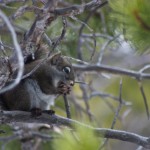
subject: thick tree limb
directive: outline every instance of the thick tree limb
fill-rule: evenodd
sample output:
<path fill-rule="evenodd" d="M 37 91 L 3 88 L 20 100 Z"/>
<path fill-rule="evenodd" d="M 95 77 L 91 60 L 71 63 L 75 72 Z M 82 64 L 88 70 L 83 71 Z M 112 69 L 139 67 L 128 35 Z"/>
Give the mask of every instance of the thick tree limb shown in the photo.
<path fill-rule="evenodd" d="M 49 116 L 51 115 L 46 114 L 42 114 L 41 116 L 34 118 L 36 117 L 31 117 L 31 113 L 30 112 L 16 111 L 1 111 L 0 114 L 0 119 L 1 123 L 8 123 L 17 122 L 34 123 L 44 123 L 49 124 L 64 125 L 69 127 L 78 126 L 84 126 L 85 128 L 94 130 L 95 133 L 100 137 L 108 138 L 111 139 L 115 139 L 128 142 L 134 143 L 142 146 L 146 148 L 150 149 L 150 139 L 149 137 L 145 137 L 134 133 L 118 130 L 109 129 L 105 128 L 95 128 L 91 126 L 78 122 L 78 121 L 62 117 L 55 115 Z"/>

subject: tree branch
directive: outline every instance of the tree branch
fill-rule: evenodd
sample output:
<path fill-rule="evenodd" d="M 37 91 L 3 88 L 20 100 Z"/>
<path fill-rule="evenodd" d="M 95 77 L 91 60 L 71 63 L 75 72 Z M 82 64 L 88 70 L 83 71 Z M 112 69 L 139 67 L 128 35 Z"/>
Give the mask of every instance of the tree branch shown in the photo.
<path fill-rule="evenodd" d="M 141 79 L 145 78 L 146 79 L 150 79 L 150 74 L 144 73 L 137 71 L 130 70 L 126 69 L 121 69 L 123 68 L 116 67 L 105 65 L 81 65 L 73 64 L 74 69 L 77 71 L 83 71 L 92 72 L 90 71 L 102 72 L 114 74 L 119 75 L 123 75 L 133 77 L 137 79 Z"/>
<path fill-rule="evenodd" d="M 111 139 L 115 139 L 128 142 L 134 143 L 142 146 L 146 148 L 150 148 L 150 139 L 149 137 L 145 137 L 134 133 L 118 130 L 109 129 L 105 128 L 95 128 L 91 126 L 81 123 L 75 120 L 70 119 L 55 115 L 42 114 L 42 115 L 35 118 L 36 117 L 31 117 L 31 113 L 30 112 L 16 111 L 1 111 L 0 114 L 0 118 L 1 123 L 19 122 L 30 123 L 44 123 L 49 124 L 64 125 L 69 127 L 78 126 L 84 126 L 85 128 L 93 130 L 99 137 L 107 138 Z"/>
<path fill-rule="evenodd" d="M 55 9 L 53 13 L 58 16 L 68 16 L 81 14 L 84 10 L 88 10 L 95 7 L 100 7 L 98 8 L 102 7 L 108 3 L 108 2 L 107 0 L 103 2 L 100 0 L 95 0 L 97 1 L 92 1 L 88 3 L 87 3 L 84 5 L 74 5 L 69 7 L 63 8 Z"/>
<path fill-rule="evenodd" d="M 16 53 L 18 62 L 18 71 L 17 76 L 13 83 L 8 86 L 7 86 L 4 88 L 0 90 L 0 93 L 3 93 L 15 87 L 20 81 L 23 74 L 24 64 L 24 62 L 22 52 L 19 44 L 17 38 L 17 36 L 14 29 L 6 15 L 0 10 L 0 17 L 3 19 L 7 26 L 10 32 L 12 38 Z"/>

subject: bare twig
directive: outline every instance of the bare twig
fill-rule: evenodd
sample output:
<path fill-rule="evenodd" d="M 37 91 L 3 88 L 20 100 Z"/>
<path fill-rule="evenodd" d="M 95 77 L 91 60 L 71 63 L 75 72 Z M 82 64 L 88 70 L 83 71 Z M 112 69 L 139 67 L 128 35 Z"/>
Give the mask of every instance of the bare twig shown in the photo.
<path fill-rule="evenodd" d="M 64 100 L 65 106 L 67 118 L 71 119 L 71 115 L 69 102 L 68 102 L 66 94 L 63 96 Z"/>
<path fill-rule="evenodd" d="M 88 116 L 90 121 L 94 120 L 93 119 L 93 116 L 90 110 L 90 106 L 88 101 L 89 99 L 89 97 L 87 93 L 87 86 L 83 84 L 80 84 L 80 88 L 81 88 L 83 94 L 82 95 L 85 105 Z M 84 80 L 83 76 L 81 74 L 80 79 L 83 80 Z"/>
<path fill-rule="evenodd" d="M 28 12 L 35 12 L 35 14 L 42 13 L 43 10 L 37 7 L 33 6 L 23 5 L 25 6 L 21 6 L 18 10 L 17 8 L 17 11 L 13 14 L 12 19 L 16 19 L 20 17 L 25 13 Z"/>
<path fill-rule="evenodd" d="M 97 46 L 96 40 L 95 33 L 93 33 L 93 37 L 92 37 L 94 44 L 93 49 L 90 60 L 91 62 L 96 51 L 96 44 Z"/>
<path fill-rule="evenodd" d="M 81 64 L 89 65 L 89 63 L 82 60 L 71 57 L 65 56 L 66 57 L 72 60 Z"/>
<path fill-rule="evenodd" d="M 114 38 L 111 36 L 106 34 L 96 33 L 94 35 L 96 37 L 104 38 L 105 39 L 112 40 Z M 93 38 L 93 35 L 94 34 L 90 34 L 82 33 L 82 37 L 85 38 Z"/>
<path fill-rule="evenodd" d="M 76 114 L 79 114 L 81 116 L 82 115 L 81 112 L 83 112 L 86 116 L 87 114 L 87 110 L 86 112 L 85 108 L 83 108 L 80 104 L 80 102 L 79 104 L 75 98 L 76 98 L 74 95 L 74 93 L 71 93 L 71 99 L 72 97 L 71 102 L 72 104 L 73 102 L 73 104 L 76 109 L 75 110 Z"/>
<path fill-rule="evenodd" d="M 113 122 L 112 121 L 111 129 L 113 129 L 116 123 L 116 121 L 119 115 L 119 113 L 122 107 L 122 78 L 120 82 L 119 95 L 119 105 L 116 111 Z"/>
<path fill-rule="evenodd" d="M 101 64 L 104 53 L 105 50 L 108 45 L 116 39 L 119 35 L 118 35 L 113 38 L 105 42 L 102 47 L 100 51 L 99 57 L 98 60 L 97 65 L 100 65 Z"/>
<path fill-rule="evenodd" d="M 5 150 L 6 145 L 10 142 L 14 140 L 19 139 L 21 140 L 24 139 L 36 138 L 37 137 L 43 140 L 48 141 L 53 139 L 57 137 L 56 136 L 52 136 L 42 133 L 35 131 L 31 131 L 31 130 L 27 132 L 28 131 L 20 130 L 22 131 L 15 132 L 13 135 L 4 137 L 0 137 L 0 141 L 4 143 L 3 144 L 1 148 L 3 148 Z"/>
<path fill-rule="evenodd" d="M 22 54 L 21 49 L 17 40 L 17 37 L 13 27 L 5 14 L 0 10 L 0 17 L 3 19 L 7 26 L 10 32 L 12 37 L 13 43 L 15 47 L 16 52 L 18 61 L 18 71 L 17 76 L 13 83 L 8 86 L 4 87 L 6 88 L 1 89 L 0 93 L 3 93 L 11 89 L 17 85 L 20 81 L 23 74 L 24 62 Z"/>
<path fill-rule="evenodd" d="M 147 65 L 145 66 L 141 69 L 138 71 L 141 73 L 149 69 L 150 69 L 150 65 Z"/>
<path fill-rule="evenodd" d="M 1 5 L 0 3 L 0 7 L 2 7 L 8 9 L 13 9 L 11 10 L 16 9 L 18 9 L 16 7 L 12 7 L 7 5 L 3 3 Z"/>
<path fill-rule="evenodd" d="M 138 84 L 143 98 L 146 111 L 146 112 L 148 119 L 150 118 L 149 109 L 146 96 L 144 90 L 142 83 L 142 81 L 138 80 Z"/>
<path fill-rule="evenodd" d="M 44 38 L 47 42 L 47 43 L 49 46 L 50 48 L 52 45 L 52 41 L 51 40 L 45 32 L 44 34 Z"/>
<path fill-rule="evenodd" d="M 113 129 L 116 123 L 116 121 L 119 115 L 119 113 L 122 107 L 122 78 L 120 81 L 119 95 L 119 104 L 114 117 L 111 127 L 111 129 Z M 100 150 L 104 148 L 104 147 L 108 142 L 109 139 L 107 138 L 104 142 L 99 149 L 100 149 Z"/>
<path fill-rule="evenodd" d="M 94 8 L 95 9 L 91 11 L 83 22 L 85 23 L 81 25 L 83 26 L 80 27 L 79 33 L 78 44 L 77 48 L 78 56 L 79 59 L 83 60 L 81 50 L 81 46 L 82 42 L 81 38 L 84 27 L 87 26 L 87 23 L 91 17 L 95 12 L 97 9 L 105 5 L 106 3 L 107 5 L 107 1 L 106 0 L 103 4 L 98 7 L 98 6 Z M 95 42 L 94 40 L 94 45 L 96 45 Z"/>
<path fill-rule="evenodd" d="M 0 37 L 0 50 L 2 50 L 2 52 L 5 58 L 5 60 L 7 64 L 7 66 L 9 70 L 9 79 L 11 74 L 12 75 L 13 72 L 12 69 L 10 61 L 8 55 L 7 55 L 2 42 Z"/>
<path fill-rule="evenodd" d="M 75 83 L 79 84 L 83 84 L 87 85 L 89 84 L 83 81 L 75 81 Z"/>
<path fill-rule="evenodd" d="M 148 105 L 146 96 L 144 90 L 142 83 L 142 77 L 138 79 L 138 82 L 141 93 L 144 101 L 146 111 L 148 119 L 150 118 L 149 108 Z M 140 68 L 139 72 L 142 73 L 148 69 L 150 68 L 150 65 L 148 65 L 144 66 L 141 70 Z"/>
<path fill-rule="evenodd" d="M 56 41 L 57 42 L 53 43 L 53 44 L 52 50 L 53 52 L 56 47 L 57 46 L 59 45 L 61 41 L 64 37 L 66 32 L 67 25 L 67 21 L 65 17 L 62 17 L 63 27 L 63 28 L 62 32 L 60 36 Z"/>
<path fill-rule="evenodd" d="M 119 98 L 118 97 L 111 94 L 106 93 L 102 92 L 97 92 L 95 91 L 91 93 L 90 98 L 95 96 L 99 96 L 105 98 L 110 98 L 114 100 L 119 102 Z M 122 99 L 122 104 L 127 106 L 131 106 L 133 104 L 130 102 L 128 102 Z"/>
<path fill-rule="evenodd" d="M 0 46 L 3 46 L 1 47 L 7 48 L 11 50 L 14 50 L 14 48 L 7 45 L 1 42 L 0 41 Z"/>
<path fill-rule="evenodd" d="M 93 29 L 87 24 L 74 16 L 71 16 L 72 19 L 82 24 L 86 27 L 87 27 L 87 29 L 91 32 L 93 32 Z"/>

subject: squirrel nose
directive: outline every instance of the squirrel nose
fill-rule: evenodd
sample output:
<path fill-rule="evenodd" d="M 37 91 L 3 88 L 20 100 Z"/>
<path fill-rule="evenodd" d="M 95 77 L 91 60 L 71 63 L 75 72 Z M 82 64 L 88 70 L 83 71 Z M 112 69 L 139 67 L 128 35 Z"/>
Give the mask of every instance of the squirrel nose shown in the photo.
<path fill-rule="evenodd" d="M 72 86 L 74 85 L 74 81 L 71 80 L 70 83 L 71 87 Z"/>

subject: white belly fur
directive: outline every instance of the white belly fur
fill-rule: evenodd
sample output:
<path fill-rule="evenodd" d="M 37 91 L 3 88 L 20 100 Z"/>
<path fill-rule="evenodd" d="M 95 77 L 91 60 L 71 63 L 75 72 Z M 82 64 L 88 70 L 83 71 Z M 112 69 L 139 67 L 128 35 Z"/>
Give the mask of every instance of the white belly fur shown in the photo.
<path fill-rule="evenodd" d="M 31 79 L 28 79 L 25 81 L 25 85 L 27 90 L 29 94 L 31 105 L 30 104 L 31 108 L 29 109 L 35 108 L 39 108 L 43 110 L 49 110 L 50 108 L 50 106 L 54 105 L 54 100 L 56 99 L 57 95 L 48 95 L 43 93 L 40 88 L 36 81 Z"/>

